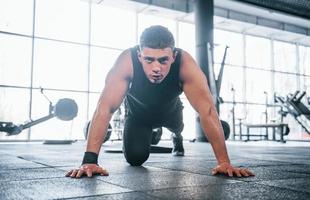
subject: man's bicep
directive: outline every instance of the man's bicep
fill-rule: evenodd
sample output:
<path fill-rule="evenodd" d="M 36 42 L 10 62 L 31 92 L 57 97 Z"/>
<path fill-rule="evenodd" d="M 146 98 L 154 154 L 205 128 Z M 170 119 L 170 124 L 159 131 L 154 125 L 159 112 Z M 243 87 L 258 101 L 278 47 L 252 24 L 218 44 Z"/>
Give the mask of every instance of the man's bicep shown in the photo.
<path fill-rule="evenodd" d="M 182 71 L 181 72 L 181 76 L 183 83 L 183 90 L 186 96 L 191 104 L 198 113 L 203 112 L 203 110 L 208 109 L 209 109 L 213 102 L 212 99 L 208 85 L 207 80 L 205 76 L 200 68 L 196 63 L 191 56 L 187 54 L 183 61 Z"/>
<path fill-rule="evenodd" d="M 111 77 L 108 76 L 105 85 L 105 87 L 102 93 L 100 98 L 100 102 L 106 104 L 111 110 L 111 112 L 113 112 L 119 107 L 123 100 L 125 96 L 128 89 L 128 84 L 129 86 L 128 80 L 124 79 L 124 78 L 111 75 Z"/>
<path fill-rule="evenodd" d="M 208 109 L 212 103 L 212 98 L 210 94 L 210 92 L 208 88 L 207 82 L 204 77 L 196 77 L 194 80 L 184 83 L 183 88 L 184 92 L 190 103 L 197 112 L 199 113 L 203 112 L 204 109 Z"/>
<path fill-rule="evenodd" d="M 105 86 L 101 94 L 98 104 L 98 106 L 108 107 L 109 110 L 110 108 L 110 112 L 113 112 L 119 107 L 123 100 L 125 96 L 128 89 L 132 73 L 131 65 L 132 65 L 128 52 L 124 52 L 117 60 L 114 65 L 112 69 L 109 72 L 106 78 L 105 82 Z"/>

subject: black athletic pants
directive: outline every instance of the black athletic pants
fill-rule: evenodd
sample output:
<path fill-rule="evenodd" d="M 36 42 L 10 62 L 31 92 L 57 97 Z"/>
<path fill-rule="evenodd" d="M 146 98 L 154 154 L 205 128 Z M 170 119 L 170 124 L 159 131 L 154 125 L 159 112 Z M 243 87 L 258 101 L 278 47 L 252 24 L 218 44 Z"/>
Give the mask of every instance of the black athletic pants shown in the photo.
<path fill-rule="evenodd" d="M 180 107 L 173 112 L 168 115 L 163 116 L 159 119 L 154 120 L 154 119 L 147 116 L 137 118 L 130 114 L 128 114 L 125 120 L 125 125 L 123 135 L 123 149 L 124 155 L 128 163 L 134 166 L 139 166 L 143 164 L 148 158 L 150 153 L 150 148 L 152 136 L 152 129 L 159 127 L 165 127 L 173 133 L 179 136 L 183 130 L 184 125 L 183 122 L 183 113 L 182 111 L 183 107 Z"/>

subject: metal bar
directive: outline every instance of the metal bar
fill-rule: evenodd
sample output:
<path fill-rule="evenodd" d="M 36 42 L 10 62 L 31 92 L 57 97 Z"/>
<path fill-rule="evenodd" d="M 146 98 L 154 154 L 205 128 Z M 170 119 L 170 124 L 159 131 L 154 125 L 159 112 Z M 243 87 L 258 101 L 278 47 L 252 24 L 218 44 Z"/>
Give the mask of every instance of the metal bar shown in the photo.
<path fill-rule="evenodd" d="M 55 116 L 54 114 L 50 114 L 50 115 L 43 117 L 33 121 L 27 123 L 23 125 L 23 130 L 35 125 L 41 123 L 50 119 L 54 117 Z"/>
<path fill-rule="evenodd" d="M 34 52 L 35 44 L 35 28 L 36 6 L 36 0 L 34 0 L 33 3 L 33 16 L 32 37 L 32 41 L 31 58 L 31 63 L 30 80 L 30 88 L 31 88 L 29 92 L 30 92 L 29 101 L 29 119 L 31 119 L 32 115 L 32 107 L 33 91 L 32 86 L 33 88 L 33 74 L 34 62 L 34 58 L 35 50 Z M 31 136 L 31 131 L 29 128 L 27 135 L 27 140 L 31 141 L 30 140 Z"/>
<path fill-rule="evenodd" d="M 218 94 L 219 95 L 220 95 L 220 91 L 222 82 L 223 73 L 225 65 L 226 56 L 227 54 L 227 49 L 230 47 L 226 46 L 225 48 L 224 55 L 222 61 L 220 70 L 217 80 L 217 85 L 216 83 Z"/>

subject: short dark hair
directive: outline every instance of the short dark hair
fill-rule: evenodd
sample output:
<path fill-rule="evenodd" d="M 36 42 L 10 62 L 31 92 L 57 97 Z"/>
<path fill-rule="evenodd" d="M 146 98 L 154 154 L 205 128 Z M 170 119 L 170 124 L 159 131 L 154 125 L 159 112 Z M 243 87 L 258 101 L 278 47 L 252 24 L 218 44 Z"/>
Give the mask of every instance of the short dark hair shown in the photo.
<path fill-rule="evenodd" d="M 174 50 L 175 45 L 175 41 L 173 36 L 171 32 L 166 27 L 158 25 L 154 25 L 144 30 L 140 37 L 140 45 L 139 43 L 140 49 L 147 47 L 155 49 L 163 49 L 169 47 L 173 50 Z"/>

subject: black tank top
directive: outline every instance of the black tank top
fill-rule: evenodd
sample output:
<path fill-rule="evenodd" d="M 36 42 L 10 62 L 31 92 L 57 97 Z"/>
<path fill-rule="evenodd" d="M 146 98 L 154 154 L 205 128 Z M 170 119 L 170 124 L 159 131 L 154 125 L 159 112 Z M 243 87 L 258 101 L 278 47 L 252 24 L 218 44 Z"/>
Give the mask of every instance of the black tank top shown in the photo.
<path fill-rule="evenodd" d="M 156 119 L 171 113 L 177 109 L 183 107 L 179 97 L 179 95 L 183 92 L 179 74 L 180 69 L 181 49 L 176 49 L 178 52 L 176 58 L 174 62 L 171 66 L 170 70 L 168 74 L 162 82 L 158 84 L 151 83 L 148 79 L 145 74 L 141 63 L 138 58 L 138 46 L 131 48 L 131 55 L 133 66 L 133 78 L 128 92 L 126 96 L 126 102 L 128 109 L 128 113 L 135 117 L 142 118 L 148 117 L 149 118 Z"/>

